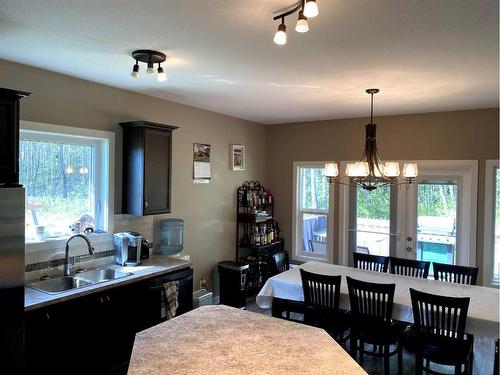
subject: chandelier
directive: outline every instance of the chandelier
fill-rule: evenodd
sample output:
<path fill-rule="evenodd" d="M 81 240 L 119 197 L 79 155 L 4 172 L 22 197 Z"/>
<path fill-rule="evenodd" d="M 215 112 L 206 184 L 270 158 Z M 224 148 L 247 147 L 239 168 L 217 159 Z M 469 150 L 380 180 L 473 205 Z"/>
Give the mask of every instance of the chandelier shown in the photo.
<path fill-rule="evenodd" d="M 307 19 L 315 17 L 319 14 L 316 0 L 300 0 L 297 4 L 290 9 L 274 17 L 273 16 L 273 20 L 281 20 L 276 33 L 274 37 L 274 42 L 279 45 L 285 45 L 287 40 L 286 32 L 285 17 L 298 12 L 298 19 L 296 24 L 295 31 L 302 33 L 309 31 L 309 27 Z"/>
<path fill-rule="evenodd" d="M 326 163 L 324 169 L 324 173 L 329 182 L 360 187 L 366 190 L 371 191 L 384 186 L 403 184 L 411 184 L 418 174 L 418 168 L 416 163 L 404 163 L 403 168 L 403 175 L 400 179 L 400 166 L 398 162 L 382 162 L 379 156 L 376 143 L 376 125 L 373 121 L 373 98 L 374 94 L 378 93 L 379 89 L 374 88 L 365 90 L 371 97 L 371 102 L 370 123 L 366 125 L 365 146 L 363 154 L 359 162 L 351 163 L 347 164 L 344 176 L 339 176 L 339 169 L 337 163 Z M 347 176 L 348 182 L 344 183 L 342 179 Z"/>
<path fill-rule="evenodd" d="M 155 73 L 154 64 L 158 64 L 157 73 L 157 80 L 161 82 L 167 80 L 166 74 L 160 64 L 166 61 L 166 55 L 161 52 L 150 50 L 136 50 L 132 52 L 132 58 L 136 60 L 131 73 L 131 77 L 138 78 L 139 76 L 139 69 L 140 71 L 139 62 L 147 64 L 146 74 L 151 75 Z"/>

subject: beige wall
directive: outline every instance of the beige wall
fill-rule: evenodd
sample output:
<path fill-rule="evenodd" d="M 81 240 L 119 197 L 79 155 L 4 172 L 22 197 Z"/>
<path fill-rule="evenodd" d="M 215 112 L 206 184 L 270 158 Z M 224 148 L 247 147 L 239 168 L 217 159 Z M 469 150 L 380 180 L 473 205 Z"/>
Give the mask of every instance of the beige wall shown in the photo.
<path fill-rule="evenodd" d="M 237 186 L 244 180 L 263 180 L 265 172 L 265 143 L 266 131 L 264 126 L 239 119 L 171 102 L 30 67 L 0 60 L 0 87 L 30 91 L 32 95 L 23 101 L 21 108 L 21 119 L 30 121 L 111 131 L 116 133 L 115 212 L 121 213 L 121 178 L 122 132 L 118 122 L 136 120 L 146 120 L 179 126 L 173 136 L 173 167 L 172 214 L 154 216 L 155 242 L 159 242 L 158 233 L 159 220 L 168 217 L 177 217 L 185 219 L 185 241 L 184 252 L 191 255 L 195 272 L 195 289 L 201 276 L 210 281 L 213 267 L 217 261 L 234 258 L 235 220 L 235 194 Z M 212 182 L 207 185 L 196 185 L 192 183 L 192 142 L 208 143 L 212 145 Z M 229 169 L 230 143 L 247 145 L 247 170 L 243 172 L 234 172 Z M 125 73 L 124 79 L 129 79 Z"/>
<path fill-rule="evenodd" d="M 389 160 L 439 160 L 479 160 L 477 251 L 477 265 L 482 268 L 483 257 L 484 181 L 485 159 L 499 159 L 499 142 L 498 109 L 477 110 L 380 117 L 376 117 L 378 146 L 382 159 Z M 291 246 L 292 204 L 292 161 L 315 161 L 330 160 L 334 161 L 357 160 L 361 157 L 364 144 L 364 126 L 368 122 L 368 118 L 362 118 L 269 126 L 267 133 L 267 161 L 266 180 L 275 195 L 276 215 L 282 229 L 288 250 Z M 338 217 L 338 193 L 335 199 L 334 217 Z M 338 244 L 336 244 L 334 256 L 337 260 Z M 338 220 L 334 233 L 338 235 Z"/>

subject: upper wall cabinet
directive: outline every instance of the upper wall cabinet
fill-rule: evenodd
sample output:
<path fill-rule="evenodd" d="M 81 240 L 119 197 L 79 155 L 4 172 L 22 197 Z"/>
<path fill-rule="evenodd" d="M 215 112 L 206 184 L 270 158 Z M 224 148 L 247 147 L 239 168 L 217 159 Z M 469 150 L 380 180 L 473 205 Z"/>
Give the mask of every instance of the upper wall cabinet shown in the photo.
<path fill-rule="evenodd" d="M 172 131 L 178 127 L 144 121 L 119 123 L 123 128 L 123 188 L 122 213 L 138 216 L 166 213 L 171 213 L 171 181 L 172 159 Z"/>
<path fill-rule="evenodd" d="M 2 88 L 0 88 L 0 186 L 16 186 L 19 182 L 19 107 L 19 100 L 31 94 L 30 93 Z"/>

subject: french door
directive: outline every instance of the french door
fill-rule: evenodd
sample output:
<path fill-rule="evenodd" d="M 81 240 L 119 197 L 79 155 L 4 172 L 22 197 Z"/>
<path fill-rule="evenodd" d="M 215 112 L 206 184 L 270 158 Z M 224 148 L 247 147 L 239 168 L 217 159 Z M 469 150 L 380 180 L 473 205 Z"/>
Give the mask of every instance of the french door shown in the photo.
<path fill-rule="evenodd" d="M 352 266 L 352 252 L 358 252 L 451 264 L 475 265 L 476 215 L 477 189 L 477 161 L 419 161 L 419 175 L 415 182 L 410 185 L 402 185 L 380 188 L 370 192 L 360 188 L 342 187 L 340 197 L 341 204 L 340 243 L 340 263 Z"/>

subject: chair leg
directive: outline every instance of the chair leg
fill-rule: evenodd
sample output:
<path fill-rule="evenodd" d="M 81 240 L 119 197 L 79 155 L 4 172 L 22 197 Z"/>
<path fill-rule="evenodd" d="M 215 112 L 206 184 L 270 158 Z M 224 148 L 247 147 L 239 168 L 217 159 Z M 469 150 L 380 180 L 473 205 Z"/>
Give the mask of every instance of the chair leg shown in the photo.
<path fill-rule="evenodd" d="M 389 375 L 390 373 L 390 358 L 389 353 L 390 349 L 389 345 L 384 345 L 383 349 L 384 351 L 384 357 L 383 355 L 384 361 L 384 373 L 385 375 Z"/>
<path fill-rule="evenodd" d="M 400 343 L 398 343 L 398 375 L 402 375 L 403 373 L 403 345 Z"/>
<path fill-rule="evenodd" d="M 423 358 L 420 352 L 415 352 L 415 375 L 422 375 L 423 373 Z"/>
<path fill-rule="evenodd" d="M 360 338 L 362 339 L 359 340 L 360 342 L 359 348 L 360 346 L 359 355 L 359 363 L 362 367 L 364 359 L 364 352 L 365 348 L 364 339 Z"/>
<path fill-rule="evenodd" d="M 460 375 L 462 374 L 461 369 L 461 365 L 456 365 L 455 368 L 455 375 Z"/>
<path fill-rule="evenodd" d="M 350 354 L 353 359 L 356 360 L 357 352 L 357 340 L 354 335 L 353 336 L 351 332 L 350 341 Z"/>

